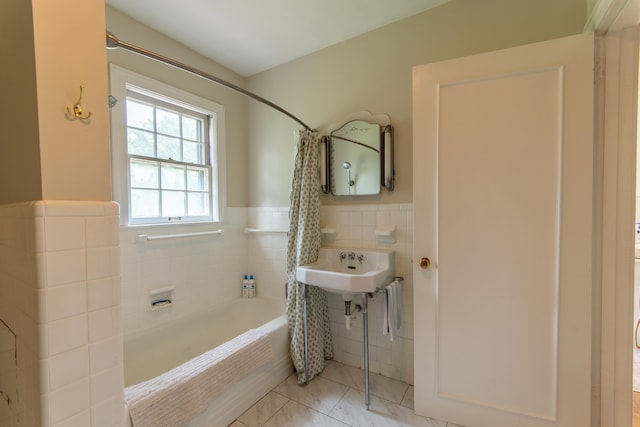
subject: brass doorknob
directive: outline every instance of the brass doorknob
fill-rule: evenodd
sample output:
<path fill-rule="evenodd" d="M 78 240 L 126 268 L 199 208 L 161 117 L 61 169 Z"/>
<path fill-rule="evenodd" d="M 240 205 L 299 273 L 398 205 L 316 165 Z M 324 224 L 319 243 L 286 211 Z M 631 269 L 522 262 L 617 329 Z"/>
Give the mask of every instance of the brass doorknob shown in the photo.
<path fill-rule="evenodd" d="M 430 261 L 429 258 L 425 257 L 422 257 L 420 261 L 420 268 L 423 269 L 428 269 L 430 265 Z"/>

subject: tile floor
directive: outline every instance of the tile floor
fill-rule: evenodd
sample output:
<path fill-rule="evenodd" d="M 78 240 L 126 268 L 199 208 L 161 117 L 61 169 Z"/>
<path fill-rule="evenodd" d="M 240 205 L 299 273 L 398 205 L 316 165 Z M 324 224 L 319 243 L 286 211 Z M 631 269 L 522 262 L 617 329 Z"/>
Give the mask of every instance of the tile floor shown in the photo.
<path fill-rule="evenodd" d="M 461 427 L 451 423 L 416 416 L 413 411 L 413 387 L 405 383 L 375 374 L 370 374 L 370 408 L 367 412 L 364 405 L 364 384 L 363 371 L 331 360 L 326 366 L 324 372 L 305 386 L 298 385 L 296 374 L 291 375 L 238 418 L 230 427 L 304 427 L 308 426 L 329 427 L 381 427 L 392 426 Z"/>

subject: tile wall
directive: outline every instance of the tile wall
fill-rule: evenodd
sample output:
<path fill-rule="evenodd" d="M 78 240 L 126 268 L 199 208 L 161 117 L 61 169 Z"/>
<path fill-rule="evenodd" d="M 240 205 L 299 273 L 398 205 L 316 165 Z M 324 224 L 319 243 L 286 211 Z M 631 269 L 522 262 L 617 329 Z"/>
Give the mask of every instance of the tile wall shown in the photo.
<path fill-rule="evenodd" d="M 254 274 L 258 284 L 258 295 L 283 300 L 286 277 L 286 259 L 288 208 L 233 208 L 228 211 L 221 235 L 138 243 L 137 235 L 157 232 L 151 228 L 118 230 L 118 205 L 99 202 L 42 202 L 0 206 L 0 316 L 3 348 L 14 343 L 16 357 L 0 357 L 0 424 L 10 426 L 19 425 L 52 427 L 120 425 L 122 404 L 122 335 L 131 335 L 239 296 L 242 274 Z M 411 383 L 413 376 L 413 355 L 411 285 L 411 205 L 402 205 L 376 205 L 326 206 L 322 208 L 322 227 L 336 229 L 336 234 L 324 234 L 323 244 L 341 246 L 385 247 L 396 250 L 396 273 L 404 277 L 404 316 L 401 334 L 393 343 L 381 331 L 381 305 L 378 297 L 370 305 L 370 351 L 371 371 Z M 356 367 L 362 365 L 362 332 L 360 315 L 351 331 L 345 331 L 341 296 L 329 296 L 336 360 Z M 148 309 L 148 290 L 168 285 L 175 287 L 175 304 L 167 311 Z M 374 231 L 393 225 L 397 230 L 394 239 L 378 238 Z M 261 231 L 246 233 L 247 226 Z"/>
<path fill-rule="evenodd" d="M 125 340 L 167 323 L 203 311 L 241 295 L 242 274 L 254 274 L 257 284 L 257 294 L 262 297 L 285 300 L 287 237 L 285 231 L 289 228 L 288 207 L 267 208 L 228 208 L 225 223 L 219 224 L 224 233 L 218 235 L 137 243 L 137 235 L 167 234 L 166 229 L 122 229 L 120 237 L 122 273 L 122 302 L 124 334 Z M 403 288 L 403 324 L 398 338 L 391 342 L 388 335 L 382 335 L 382 310 L 380 298 L 376 297 L 370 304 L 369 314 L 370 336 L 370 370 L 389 377 L 409 382 L 413 380 L 413 332 L 411 263 L 412 204 L 373 205 L 323 206 L 321 213 L 322 227 L 335 229 L 336 233 L 323 235 L 323 244 L 338 246 L 379 247 L 394 249 L 396 256 L 396 274 L 405 277 Z M 362 317 L 358 315 L 351 330 L 345 330 L 343 313 L 344 305 L 341 296 L 329 295 L 329 299 L 336 360 L 357 367 L 361 367 L 363 354 Z M 169 307 L 150 311 L 149 291 L 168 286 L 174 287 L 174 303 Z M 376 229 L 383 229 L 395 225 L 395 238 L 380 238 L 375 235 Z M 207 226 L 195 226 L 190 231 L 203 231 Z M 245 228 L 256 229 L 245 233 Z"/>
<path fill-rule="evenodd" d="M 287 258 L 287 231 L 289 227 L 289 207 L 277 207 L 273 208 L 248 208 L 248 223 L 250 227 L 261 231 L 247 234 L 247 247 L 249 274 L 255 274 L 257 284 L 258 294 L 270 298 L 285 300 L 285 292 L 287 276 L 286 270 Z"/>
<path fill-rule="evenodd" d="M 286 230 L 288 226 L 288 208 L 227 208 L 225 221 L 213 227 L 209 225 L 196 225 L 182 226 L 178 232 L 157 227 L 121 229 L 122 300 L 124 339 L 129 339 L 166 324 L 207 310 L 241 296 L 242 275 L 255 274 L 258 296 L 284 300 L 284 285 L 286 278 L 286 234 L 281 232 L 245 232 L 245 228 L 268 230 Z M 151 309 L 149 291 L 173 287 L 172 304 L 161 309 Z M 137 236 L 144 234 L 150 236 L 208 231 L 222 229 L 222 234 L 205 236 L 177 238 L 139 242 Z"/>
<path fill-rule="evenodd" d="M 323 206 L 321 212 L 322 228 L 335 230 L 335 234 L 323 234 L 323 245 L 347 247 L 386 248 L 395 250 L 396 275 L 404 278 L 403 285 L 402 326 L 397 337 L 391 342 L 388 335 L 382 334 L 382 294 L 378 294 L 369 304 L 369 341 L 370 371 L 413 384 L 413 286 L 411 261 L 413 241 L 413 204 L 383 204 L 379 205 L 341 205 Z M 346 330 L 344 318 L 344 302 L 340 295 L 329 294 L 330 319 L 334 346 L 334 359 L 350 366 L 363 367 L 363 340 L 362 315 L 358 314 L 350 330 Z M 378 237 L 375 230 L 386 230 L 395 227 L 395 237 Z M 360 302 L 359 298 L 353 300 L 352 307 Z"/>
<path fill-rule="evenodd" d="M 7 424 L 24 426 L 63 427 L 77 426 L 112 427 L 121 425 L 123 403 L 122 376 L 122 343 L 120 301 L 118 222 L 117 204 L 102 202 L 78 202 L 41 201 L 0 207 L 0 244 L 3 252 L 0 271 L 4 285 L 0 318 L 16 335 L 18 400 L 8 404 L 11 422 Z M 10 367 L 0 366 L 3 372 Z"/>

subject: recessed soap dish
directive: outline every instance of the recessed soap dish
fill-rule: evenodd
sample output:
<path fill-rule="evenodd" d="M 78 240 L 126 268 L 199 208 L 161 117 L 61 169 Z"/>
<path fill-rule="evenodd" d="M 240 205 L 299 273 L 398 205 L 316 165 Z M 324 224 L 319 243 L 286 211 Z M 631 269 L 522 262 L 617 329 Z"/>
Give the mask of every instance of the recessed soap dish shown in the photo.
<path fill-rule="evenodd" d="M 155 310 L 163 308 L 170 307 L 173 303 L 173 293 L 175 286 L 166 287 L 155 289 L 149 291 L 149 310 Z"/>

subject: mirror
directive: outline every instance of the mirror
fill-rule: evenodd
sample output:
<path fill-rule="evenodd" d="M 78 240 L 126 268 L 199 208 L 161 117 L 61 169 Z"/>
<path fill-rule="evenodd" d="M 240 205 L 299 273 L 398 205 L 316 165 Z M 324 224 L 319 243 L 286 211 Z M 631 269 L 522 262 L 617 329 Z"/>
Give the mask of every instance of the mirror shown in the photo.
<path fill-rule="evenodd" d="M 392 129 L 389 118 L 383 115 L 373 118 L 370 114 L 367 118 L 350 120 L 331 132 L 324 147 L 321 144 L 321 168 L 326 165 L 326 173 L 321 174 L 327 182 L 323 182 L 323 191 L 339 196 L 375 195 L 380 193 L 382 186 L 393 191 L 393 144 Z"/>
<path fill-rule="evenodd" d="M 329 139 L 331 192 L 335 195 L 374 195 L 380 192 L 381 175 L 380 160 L 380 125 L 370 123 L 360 120 L 354 120 L 346 123 L 340 128 L 331 132 Z"/>

